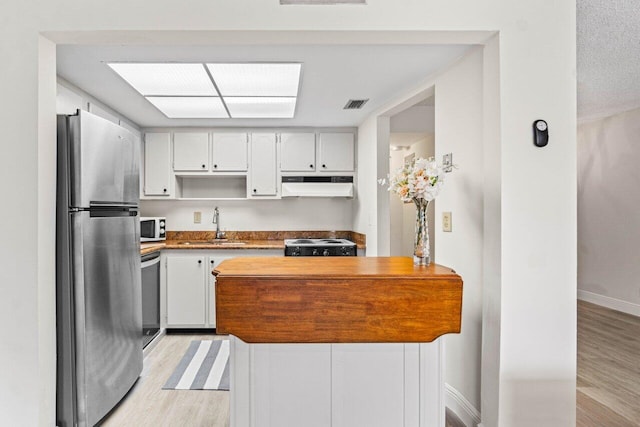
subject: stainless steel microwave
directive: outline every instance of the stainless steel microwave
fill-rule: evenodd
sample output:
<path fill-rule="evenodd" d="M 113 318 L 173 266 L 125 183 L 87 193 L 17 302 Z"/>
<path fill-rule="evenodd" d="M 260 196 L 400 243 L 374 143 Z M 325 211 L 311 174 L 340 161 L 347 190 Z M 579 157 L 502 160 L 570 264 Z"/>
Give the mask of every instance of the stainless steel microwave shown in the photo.
<path fill-rule="evenodd" d="M 140 242 L 158 241 L 166 240 L 166 217 L 140 217 Z"/>

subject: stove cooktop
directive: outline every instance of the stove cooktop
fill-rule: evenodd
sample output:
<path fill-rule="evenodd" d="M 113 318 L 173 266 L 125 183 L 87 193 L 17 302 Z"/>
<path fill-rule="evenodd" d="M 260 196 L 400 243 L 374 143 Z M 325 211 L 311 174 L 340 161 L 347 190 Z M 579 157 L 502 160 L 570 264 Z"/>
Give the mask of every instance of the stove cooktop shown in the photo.
<path fill-rule="evenodd" d="M 284 242 L 285 246 L 303 246 L 307 247 L 320 246 L 355 246 L 354 242 L 344 239 L 315 239 L 305 238 L 303 239 L 285 239 Z"/>
<path fill-rule="evenodd" d="M 356 243 L 345 239 L 332 239 L 285 239 L 285 256 L 357 256 Z"/>

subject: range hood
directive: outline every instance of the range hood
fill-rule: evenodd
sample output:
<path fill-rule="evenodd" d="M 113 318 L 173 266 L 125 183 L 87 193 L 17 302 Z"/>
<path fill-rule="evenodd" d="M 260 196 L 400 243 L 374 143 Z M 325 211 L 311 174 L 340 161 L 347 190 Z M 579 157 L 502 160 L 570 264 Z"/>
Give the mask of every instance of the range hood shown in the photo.
<path fill-rule="evenodd" d="M 282 178 L 282 190 L 281 197 L 353 197 L 353 176 L 288 176 Z"/>

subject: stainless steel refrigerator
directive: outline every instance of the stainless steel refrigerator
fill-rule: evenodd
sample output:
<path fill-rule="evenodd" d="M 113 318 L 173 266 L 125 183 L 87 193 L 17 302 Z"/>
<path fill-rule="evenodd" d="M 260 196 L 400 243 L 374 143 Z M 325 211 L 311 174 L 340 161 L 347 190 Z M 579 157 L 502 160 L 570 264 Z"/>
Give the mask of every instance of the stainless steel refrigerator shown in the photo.
<path fill-rule="evenodd" d="M 84 111 L 80 111 L 74 116 L 58 116 L 57 229 L 57 422 L 58 427 L 92 426 L 99 422 L 127 393 L 141 374 L 143 362 L 141 334 L 142 328 L 138 206 L 139 200 L 139 166 L 140 148 L 136 138 L 121 126 Z"/>

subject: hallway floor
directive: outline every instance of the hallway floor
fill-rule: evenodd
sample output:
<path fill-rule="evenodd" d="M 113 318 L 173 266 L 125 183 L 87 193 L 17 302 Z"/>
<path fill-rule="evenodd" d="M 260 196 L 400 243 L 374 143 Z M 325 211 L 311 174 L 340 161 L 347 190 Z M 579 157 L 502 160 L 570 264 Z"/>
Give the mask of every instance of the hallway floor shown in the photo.
<path fill-rule="evenodd" d="M 582 301 L 578 301 L 578 342 L 577 411 L 577 427 L 625 427 L 640 426 L 640 318 Z"/>

